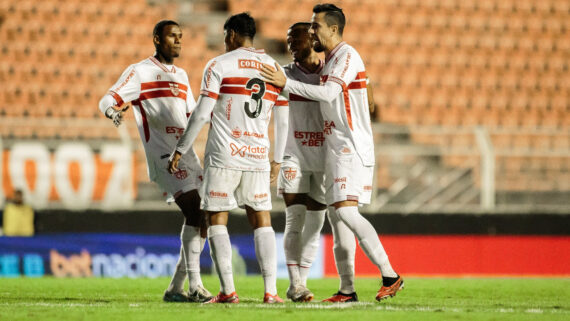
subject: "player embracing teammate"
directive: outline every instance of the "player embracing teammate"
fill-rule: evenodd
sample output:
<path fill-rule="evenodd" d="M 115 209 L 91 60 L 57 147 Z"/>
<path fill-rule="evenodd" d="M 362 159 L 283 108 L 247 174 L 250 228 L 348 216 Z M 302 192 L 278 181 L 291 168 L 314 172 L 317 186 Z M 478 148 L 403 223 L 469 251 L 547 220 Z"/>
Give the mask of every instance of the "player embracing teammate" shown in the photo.
<path fill-rule="evenodd" d="M 366 87 L 366 75 L 363 62 L 357 51 L 341 39 L 346 19 L 341 9 L 332 4 L 319 4 L 314 7 L 309 32 L 312 38 L 314 51 L 325 53 L 325 65 L 321 73 L 320 84 L 305 83 L 286 76 L 278 66 L 264 66 L 262 73 L 264 80 L 281 88 L 290 95 L 295 95 L 311 100 L 320 102 L 320 109 L 322 114 L 326 148 L 325 173 L 326 203 L 334 206 L 334 210 L 329 211 L 329 219 L 333 228 L 335 261 L 341 279 L 340 290 L 325 302 L 343 302 L 358 301 L 352 280 L 354 273 L 354 234 L 367 256 L 380 270 L 382 277 L 382 285 L 375 296 L 378 301 L 395 295 L 404 285 L 403 279 L 395 272 L 373 226 L 359 213 L 358 205 L 370 203 L 375 160 L 373 139 L 368 108 L 368 97 Z"/>
<path fill-rule="evenodd" d="M 224 38 L 226 53 L 209 61 L 204 72 L 197 106 L 169 161 L 169 170 L 174 173 L 178 170 L 179 162 L 190 149 L 200 130 L 207 121 L 211 121 L 204 162 L 204 180 L 201 190 L 202 199 L 201 208 L 207 212 L 209 220 L 208 237 L 212 256 L 220 281 L 220 292 L 209 303 L 238 303 L 239 299 L 234 286 L 231 261 L 232 250 L 227 226 L 229 211 L 239 206 L 244 206 L 250 224 L 254 230 L 255 250 L 265 285 L 264 303 L 279 303 L 284 301 L 277 295 L 276 282 L 276 247 L 275 234 L 271 224 L 270 170 L 275 178 L 282 158 L 279 151 L 283 151 L 286 137 L 286 120 L 277 120 L 278 127 L 275 161 L 270 164 L 268 157 L 269 151 L 268 127 L 273 106 L 286 105 L 286 99 L 278 100 L 281 89 L 263 81 L 259 72 L 263 64 L 274 65 L 275 61 L 262 50 L 253 48 L 253 41 L 256 31 L 254 19 L 246 13 L 230 16 L 224 25 Z"/>

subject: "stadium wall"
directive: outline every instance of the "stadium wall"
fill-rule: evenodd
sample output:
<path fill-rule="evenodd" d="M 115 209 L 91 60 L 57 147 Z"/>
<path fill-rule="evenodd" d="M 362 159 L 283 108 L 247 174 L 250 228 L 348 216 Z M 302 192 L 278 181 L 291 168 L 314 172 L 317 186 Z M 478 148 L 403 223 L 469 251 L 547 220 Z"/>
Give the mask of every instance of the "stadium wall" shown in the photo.
<path fill-rule="evenodd" d="M 570 241 L 567 215 L 533 214 L 444 215 L 440 214 L 420 215 L 379 214 L 366 216 L 376 227 L 393 264 L 401 274 L 420 276 L 570 276 Z M 37 236 L 30 238 L 0 237 L 0 277 L 53 275 L 57 277 L 154 277 L 170 275 L 176 264 L 179 248 L 179 232 L 183 217 L 177 212 L 117 212 L 87 211 L 83 212 L 42 210 L 37 213 Z M 230 217 L 229 226 L 234 253 L 234 265 L 237 273 L 259 274 L 251 230 L 244 215 L 236 214 Z M 336 277 L 330 228 L 326 222 L 319 252 L 312 269 L 311 277 Z M 284 226 L 284 214 L 276 211 L 273 215 L 273 225 L 277 233 L 279 277 L 286 278 L 287 274 L 282 246 L 282 233 Z M 377 275 L 377 271 L 359 248 L 356 257 L 356 274 L 361 277 Z M 207 246 L 201 255 L 203 273 L 213 273 Z"/>

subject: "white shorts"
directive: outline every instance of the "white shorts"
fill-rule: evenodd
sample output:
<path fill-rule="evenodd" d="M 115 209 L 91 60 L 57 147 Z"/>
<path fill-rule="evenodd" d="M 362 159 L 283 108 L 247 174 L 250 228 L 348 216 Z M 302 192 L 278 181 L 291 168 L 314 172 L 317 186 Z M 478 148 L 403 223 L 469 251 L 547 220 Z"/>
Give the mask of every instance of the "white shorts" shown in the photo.
<path fill-rule="evenodd" d="M 338 155 L 330 150 L 327 154 L 325 182 L 326 190 L 326 199 L 328 206 L 337 202 L 344 201 L 356 201 L 360 204 L 369 204 L 371 199 L 374 170 L 374 166 L 364 166 L 361 160 L 357 154 L 346 154 Z"/>
<path fill-rule="evenodd" d="M 300 194 L 306 194 L 314 200 L 322 204 L 326 204 L 325 193 L 325 189 L 324 172 L 308 171 L 302 171 L 296 163 L 284 161 L 281 167 L 278 179 L 278 195 L 281 196 L 285 193 Z"/>
<path fill-rule="evenodd" d="M 179 164 L 179 170 L 171 175 L 167 169 L 168 161 L 167 157 L 164 161 L 159 163 L 155 168 L 156 175 L 153 179 L 163 191 L 167 193 L 167 202 L 172 202 L 177 197 L 182 194 L 192 190 L 199 190 L 202 184 L 203 178 L 203 170 L 192 168 L 181 162 Z"/>
<path fill-rule="evenodd" d="M 208 211 L 215 212 L 228 211 L 238 207 L 248 206 L 257 211 L 265 211 L 271 210 L 270 171 L 245 171 L 211 167 L 206 167 L 204 175 L 204 181 L 201 190 L 201 209 Z"/>

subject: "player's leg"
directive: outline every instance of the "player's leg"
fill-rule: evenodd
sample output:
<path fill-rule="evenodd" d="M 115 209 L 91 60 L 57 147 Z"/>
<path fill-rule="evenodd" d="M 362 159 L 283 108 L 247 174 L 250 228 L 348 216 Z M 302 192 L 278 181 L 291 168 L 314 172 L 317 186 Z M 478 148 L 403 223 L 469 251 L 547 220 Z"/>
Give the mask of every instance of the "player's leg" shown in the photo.
<path fill-rule="evenodd" d="M 302 249 L 302 234 L 306 211 L 306 207 L 305 202 L 306 198 L 306 194 L 283 193 L 283 196 L 286 206 L 285 212 L 286 218 L 284 234 L 284 249 L 290 284 L 290 289 L 302 284 L 300 273 L 300 261 Z"/>
<path fill-rule="evenodd" d="M 278 303 L 283 302 L 277 295 L 276 281 L 277 267 L 276 245 L 275 234 L 271 224 L 270 211 L 257 211 L 248 206 L 245 206 L 249 222 L 254 230 L 254 237 L 255 251 L 263 279 L 265 292 L 264 299 L 264 303 Z"/>
<path fill-rule="evenodd" d="M 279 195 L 282 195 L 286 206 L 285 212 L 286 218 L 284 236 L 284 249 L 290 284 L 287 291 L 287 297 L 295 302 L 301 302 L 310 301 L 314 296 L 303 284 L 300 269 L 301 257 L 303 250 L 302 236 L 306 213 L 306 205 L 307 193 L 309 190 L 309 180 L 310 176 L 301 171 L 297 163 L 289 160 L 286 160 L 281 168 L 278 180 L 278 187 Z"/>
<path fill-rule="evenodd" d="M 361 215 L 358 209 L 358 202 L 365 204 L 370 203 L 370 195 L 373 171 L 373 167 L 369 167 L 363 166 L 360 160 L 355 154 L 351 157 L 346 159 L 341 158 L 338 161 L 334 185 L 333 186 L 334 204 L 336 216 L 355 234 L 363 250 L 367 256 L 379 269 L 382 275 L 383 283 L 383 288 L 386 287 L 394 291 L 390 296 L 394 296 L 396 291 L 403 287 L 403 283 L 401 279 L 393 269 L 389 261 L 388 256 L 379 239 L 376 231 L 370 222 Z"/>
<path fill-rule="evenodd" d="M 232 249 L 228 231 L 227 228 L 228 212 L 209 212 L 209 219 L 208 238 L 210 246 L 212 259 L 215 265 L 220 282 L 220 293 L 217 297 L 233 297 L 237 298 L 233 277 L 232 266 Z"/>
<path fill-rule="evenodd" d="M 306 287 L 306 283 L 310 268 L 316 256 L 320 242 L 320 234 L 324 223 L 326 210 L 327 209 L 325 197 L 324 172 L 312 172 L 309 179 L 310 183 L 310 189 L 305 201 L 307 209 L 302 233 L 301 237 L 302 249 L 300 257 L 299 271 L 301 279 L 301 284 Z"/>
<path fill-rule="evenodd" d="M 187 275 L 189 277 L 191 293 L 200 287 L 204 299 L 211 295 L 208 291 L 203 288 L 200 276 L 200 255 L 203 243 L 199 234 L 199 223 L 202 216 L 203 215 L 199 208 L 200 200 L 197 190 L 201 184 L 202 170 L 196 170 L 188 167 L 183 163 L 181 169 L 186 175 L 172 175 L 168 173 L 165 166 L 157 166 L 160 170 L 155 181 L 162 189 L 175 197 L 175 201 L 185 217 L 180 236 L 181 241 L 180 252 L 180 257 L 173 276 L 164 296 L 164 301 L 173 301 L 177 302 L 188 301 L 188 297 L 184 292 L 184 284 Z"/>
<path fill-rule="evenodd" d="M 234 191 L 239 184 L 241 177 L 241 171 L 237 171 L 220 168 L 211 167 L 207 167 L 204 172 L 204 180 L 201 190 L 202 199 L 201 208 L 208 213 L 208 240 L 210 247 L 210 253 L 220 281 L 220 293 L 208 302 L 213 303 L 238 303 L 239 299 L 235 291 L 232 268 L 232 249 L 227 227 L 228 211 L 238 206 L 234 196 Z"/>
<path fill-rule="evenodd" d="M 358 301 L 354 285 L 354 262 L 356 247 L 356 241 L 353 233 L 336 214 L 334 207 L 330 206 L 327 215 L 333 234 L 333 251 L 337 270 L 340 280 L 339 291 L 331 297 L 324 300 L 326 302 L 353 302 Z"/>
<path fill-rule="evenodd" d="M 264 299 L 264 303 L 279 303 L 284 301 L 277 294 L 276 282 L 277 266 L 277 259 L 275 233 L 272 227 L 270 214 L 271 206 L 271 196 L 269 186 L 269 172 L 243 172 L 242 180 L 236 192 L 238 196 L 239 203 L 245 205 L 248 220 L 251 226 L 254 230 L 254 242 L 256 255 L 264 281 L 265 292 Z"/>
<path fill-rule="evenodd" d="M 189 299 L 193 302 L 205 302 L 212 298 L 211 293 L 204 288 L 200 275 L 200 256 L 205 243 L 205 238 L 202 238 L 202 227 L 204 220 L 204 212 L 200 210 L 200 198 L 197 190 L 195 189 L 180 195 L 175 199 L 176 203 L 182 211 L 185 217 L 185 223 L 182 230 L 181 237 L 181 246 L 186 264 L 186 268 L 189 280 Z"/>

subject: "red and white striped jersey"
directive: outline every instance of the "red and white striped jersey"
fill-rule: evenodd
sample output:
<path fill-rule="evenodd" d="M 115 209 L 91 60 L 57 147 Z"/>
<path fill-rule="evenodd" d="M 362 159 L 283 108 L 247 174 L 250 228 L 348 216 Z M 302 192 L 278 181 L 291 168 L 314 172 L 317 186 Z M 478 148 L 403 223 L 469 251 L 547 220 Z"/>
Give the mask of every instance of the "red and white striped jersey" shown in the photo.
<path fill-rule="evenodd" d="M 291 93 L 289 96 L 289 123 L 287 141 L 284 155 L 284 159 L 293 159 L 300 167 L 302 171 L 324 171 L 325 147 L 324 148 L 325 138 L 323 127 L 324 123 L 318 101 L 314 101 Z M 320 83 L 320 73 L 325 63 L 321 62 L 321 67 L 313 74 L 297 63 L 292 63 L 283 67 L 285 73 L 287 77 L 305 83 L 317 85 Z"/>
<path fill-rule="evenodd" d="M 128 67 L 123 73 L 115 85 L 109 90 L 109 94 L 113 96 L 119 106 L 128 102 L 132 102 L 134 114 L 139 132 L 145 151 L 150 179 L 155 180 L 157 166 L 166 166 L 166 161 L 175 147 L 187 124 L 187 119 L 195 108 L 196 103 L 193 97 L 186 72 L 182 69 L 173 65 L 164 65 L 152 56 Z M 182 160 L 188 167 L 196 170 L 201 169 L 200 162 L 196 154 L 193 150 L 184 155 Z"/>
<path fill-rule="evenodd" d="M 321 110 L 324 121 L 324 131 L 328 148 L 338 155 L 354 153 L 353 147 L 365 166 L 373 166 L 375 161 L 374 146 L 369 112 L 365 66 L 356 49 L 342 41 L 326 58 L 326 62 L 321 75 L 321 84 L 331 80 L 342 86 L 342 90 L 338 97 L 330 103 L 321 102 Z"/>
<path fill-rule="evenodd" d="M 263 63 L 274 66 L 275 60 L 268 55 L 262 50 L 242 47 L 219 56 L 209 61 L 204 72 L 201 88 L 201 95 L 207 96 L 217 100 L 211 116 L 211 126 L 209 131 L 204 162 L 206 167 L 210 166 L 214 167 L 250 171 L 268 171 L 270 167 L 268 156 L 270 144 L 268 133 L 268 127 L 271 116 L 272 109 L 275 104 L 287 104 L 286 98 L 281 97 L 277 103 L 281 89 L 261 80 L 260 69 Z"/>

